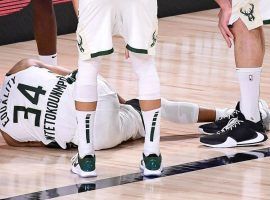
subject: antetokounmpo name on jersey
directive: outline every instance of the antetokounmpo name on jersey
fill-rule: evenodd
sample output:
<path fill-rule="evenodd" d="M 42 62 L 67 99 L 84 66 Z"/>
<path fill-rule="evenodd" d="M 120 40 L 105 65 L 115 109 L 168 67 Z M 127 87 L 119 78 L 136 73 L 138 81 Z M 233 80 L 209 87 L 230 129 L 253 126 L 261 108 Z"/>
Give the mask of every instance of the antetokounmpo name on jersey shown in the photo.
<path fill-rule="evenodd" d="M 62 95 L 67 87 L 67 81 L 65 77 L 59 76 L 58 77 L 59 79 L 55 86 L 53 88 L 50 94 L 49 94 L 46 111 L 45 113 L 44 126 L 44 130 L 45 138 L 48 140 L 54 140 L 55 138 L 55 126 L 56 122 L 57 114 L 58 109 L 60 100 L 62 96 Z"/>
<path fill-rule="evenodd" d="M 7 109 L 8 100 L 12 86 L 15 85 L 15 79 L 16 77 L 15 76 L 10 79 L 9 80 L 5 86 L 5 88 L 3 88 L 3 93 L 1 101 L 0 114 L 1 122 L 3 127 L 4 127 L 8 124 L 10 120 L 8 116 Z"/>

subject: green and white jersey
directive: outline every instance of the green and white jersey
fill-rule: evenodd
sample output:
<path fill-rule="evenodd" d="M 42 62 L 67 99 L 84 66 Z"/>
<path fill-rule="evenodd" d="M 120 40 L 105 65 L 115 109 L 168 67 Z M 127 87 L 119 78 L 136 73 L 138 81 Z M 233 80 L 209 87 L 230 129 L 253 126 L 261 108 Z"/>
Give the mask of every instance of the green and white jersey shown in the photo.
<path fill-rule="evenodd" d="M 53 141 L 57 142 L 62 148 L 66 148 L 66 143 L 71 141 L 75 131 L 76 126 L 75 109 L 73 98 L 73 85 L 68 83 L 66 78 L 55 74 L 47 70 L 33 66 L 12 75 L 6 76 L 1 91 L 0 115 L 1 117 L 1 129 L 10 135 L 11 137 L 20 142 L 37 141 L 41 141 L 46 145 Z"/>
<path fill-rule="evenodd" d="M 78 145 L 78 135 L 76 131 L 77 126 L 75 105 L 74 100 L 74 84 L 76 73 L 66 77 L 55 74 L 45 69 L 32 66 L 15 74 L 10 75 L 5 77 L 0 96 L 1 100 L 0 105 L 0 129 L 19 142 L 40 141 L 46 145 L 55 141 L 65 150 L 66 144 L 71 142 Z M 95 138 L 94 145 L 96 150 L 114 147 L 124 141 L 137 138 L 144 135 L 144 131 L 140 115 L 131 105 L 120 105 L 117 94 L 101 76 L 98 76 L 98 101 L 96 115 Z"/>

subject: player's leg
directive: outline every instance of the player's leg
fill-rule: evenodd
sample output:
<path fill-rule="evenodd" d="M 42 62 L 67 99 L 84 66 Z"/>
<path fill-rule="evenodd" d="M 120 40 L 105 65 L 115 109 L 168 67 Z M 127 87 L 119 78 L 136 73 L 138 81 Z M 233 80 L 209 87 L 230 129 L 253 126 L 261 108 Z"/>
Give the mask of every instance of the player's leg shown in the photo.
<path fill-rule="evenodd" d="M 240 18 L 235 21 L 231 30 L 234 36 L 236 70 L 240 87 L 240 95 L 241 93 L 239 111 L 236 118 L 229 121 L 228 125 L 223 129 L 219 135 L 211 137 L 202 137 L 200 141 L 209 146 L 218 147 L 230 147 L 240 145 L 251 145 L 260 143 L 266 141 L 267 137 L 264 133 L 263 125 L 259 108 L 260 82 L 261 72 L 264 55 L 265 47 L 261 16 L 259 6 L 256 0 L 249 0 L 239 8 L 240 12 Z"/>
<path fill-rule="evenodd" d="M 256 123 L 260 120 L 259 103 L 260 87 L 260 81 L 262 66 L 264 55 L 265 49 L 264 36 L 262 27 L 257 28 L 249 31 L 245 25 L 242 20 L 238 20 L 234 25 L 232 29 L 233 34 L 235 38 L 235 52 L 236 70 L 240 86 L 240 91 L 241 95 L 240 102 L 240 110 L 244 115 L 246 119 L 252 121 Z"/>
<path fill-rule="evenodd" d="M 77 122 L 78 123 L 77 128 L 78 137 L 79 141 L 78 146 L 78 160 L 82 162 L 80 169 L 76 169 L 80 166 L 73 166 L 72 171 L 84 177 L 91 176 L 96 176 L 95 170 L 94 139 L 93 134 L 94 128 L 95 114 L 97 98 L 97 84 L 96 82 L 98 70 L 100 63 L 96 60 L 92 60 L 88 62 L 78 61 L 78 72 L 76 84 L 76 90 L 75 95 L 76 103 L 75 101 Z M 88 163 L 86 167 L 83 163 L 85 161 L 84 163 Z"/>
<path fill-rule="evenodd" d="M 161 117 L 166 120 L 177 123 L 182 124 L 196 123 L 207 122 L 212 122 L 222 117 L 224 117 L 229 115 L 235 110 L 226 108 L 222 109 L 217 108 L 215 109 L 211 109 L 202 107 L 197 104 L 193 103 L 186 102 L 170 101 L 166 99 L 162 98 L 161 101 Z"/>
<path fill-rule="evenodd" d="M 142 55 L 130 53 L 131 62 L 132 62 L 133 69 L 138 77 L 139 98 L 142 115 L 144 123 L 145 131 L 145 138 L 143 155 L 143 159 L 141 167 L 145 176 L 160 175 L 162 170 L 162 159 L 159 146 L 160 140 L 160 120 L 161 116 L 160 109 L 161 111 L 160 89 L 160 85 L 159 78 L 157 72 L 155 68 L 155 64 L 154 57 L 149 55 Z"/>
<path fill-rule="evenodd" d="M 182 124 L 190 123 L 194 123 L 211 122 L 211 123 L 204 124 L 199 126 L 199 131 L 200 133 L 209 135 L 214 134 L 222 129 L 234 113 L 234 109 L 224 108 L 223 109 L 219 108 L 212 109 L 201 107 L 197 104 L 192 103 L 184 102 L 169 101 L 165 99 L 162 99 L 161 113 L 161 117 L 166 120 L 177 123 Z"/>
<path fill-rule="evenodd" d="M 77 32 L 78 48 L 79 52 L 78 69 L 78 74 L 76 84 L 75 95 L 78 125 L 77 130 L 79 138 L 78 148 L 79 154 L 77 158 L 79 165 L 77 165 L 74 161 L 72 171 L 84 177 L 96 175 L 95 170 L 94 140 L 95 122 L 96 118 L 95 118 L 98 95 L 97 97 L 97 76 L 101 61 L 99 56 L 105 55 L 112 53 L 111 24 L 114 11 L 111 4 L 108 0 L 96 0 L 92 1 L 82 0 L 79 3 L 80 17 Z"/>
<path fill-rule="evenodd" d="M 210 123 L 204 124 L 199 126 L 199 132 L 202 134 L 211 135 L 216 134 L 224 128 L 232 118 L 238 117 L 239 107 L 239 103 L 236 108 L 237 109 L 227 109 L 229 108 L 221 109 L 216 109 L 216 116 L 214 120 Z M 268 131 L 269 130 L 270 122 L 270 112 L 268 104 L 264 100 L 260 99 L 259 101 L 259 105 L 260 113 L 262 117 L 262 119 L 264 130 Z M 204 120 L 200 120 L 198 121 L 201 122 L 206 122 L 208 121 L 204 121 L 206 118 L 208 114 L 207 115 L 208 112 L 201 111 L 200 107 L 199 116 L 201 115 Z M 210 116 L 212 116 L 211 112 L 210 112 Z M 212 117 L 211 118 L 208 119 L 212 119 Z"/>
<path fill-rule="evenodd" d="M 159 145 L 160 131 L 160 106 L 161 108 L 159 81 L 158 75 L 155 68 L 155 64 L 154 57 L 149 55 L 142 55 L 131 53 L 130 52 L 130 56 L 133 68 L 135 72 L 138 77 L 139 93 L 140 105 L 144 122 L 146 134 L 145 138 L 144 153 L 147 157 L 152 154 L 160 155 Z"/>
<path fill-rule="evenodd" d="M 123 35 L 127 44 L 127 48 L 130 52 L 130 59 L 134 70 L 138 78 L 138 84 L 140 104 L 145 127 L 145 138 L 144 151 L 142 165 L 144 171 L 144 175 L 160 175 L 162 170 L 161 157 L 159 145 L 160 139 L 160 108 L 161 104 L 160 97 L 160 84 L 158 75 L 156 70 L 154 56 L 153 58 L 157 32 L 157 0 L 139 0 L 125 1 L 123 0 L 121 7 L 121 15 L 123 19 Z"/>
<path fill-rule="evenodd" d="M 52 3 L 52 0 L 32 0 L 33 9 L 34 27 L 34 32 L 37 45 L 39 54 L 39 59 L 43 62 L 47 64 L 53 65 L 57 65 L 56 43 L 57 37 L 57 28 L 54 10 Z"/>

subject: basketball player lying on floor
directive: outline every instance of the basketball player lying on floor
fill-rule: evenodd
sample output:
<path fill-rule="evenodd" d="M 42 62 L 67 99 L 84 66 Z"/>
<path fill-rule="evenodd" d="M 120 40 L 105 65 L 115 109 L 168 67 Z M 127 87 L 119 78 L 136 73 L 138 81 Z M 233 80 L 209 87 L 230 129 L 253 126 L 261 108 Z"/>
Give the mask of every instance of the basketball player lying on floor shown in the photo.
<path fill-rule="evenodd" d="M 28 146 L 33 147 L 42 146 L 68 148 L 73 144 L 77 145 L 78 141 L 76 130 L 76 120 L 74 100 L 74 83 L 76 79 L 76 71 L 72 72 L 70 70 L 60 67 L 47 65 L 39 61 L 30 59 L 26 59 L 17 63 L 6 75 L 2 87 L 0 96 L 1 100 L 0 106 L 1 132 L 7 144 L 18 147 L 24 147 Z M 136 139 L 144 136 L 144 127 L 141 119 L 139 103 L 136 99 L 126 101 L 117 94 L 103 78 L 99 75 L 98 80 L 98 96 L 99 100 L 97 108 L 97 127 L 94 146 L 96 150 L 110 148 L 130 139 Z M 163 119 L 182 124 L 188 123 L 207 122 L 215 121 L 221 117 L 227 116 L 234 111 L 231 109 L 220 109 L 212 110 L 199 107 L 197 104 L 182 102 L 172 102 L 162 98 L 162 107 L 161 111 Z M 269 111 L 267 105 L 262 100 L 261 111 L 265 117 Z"/>

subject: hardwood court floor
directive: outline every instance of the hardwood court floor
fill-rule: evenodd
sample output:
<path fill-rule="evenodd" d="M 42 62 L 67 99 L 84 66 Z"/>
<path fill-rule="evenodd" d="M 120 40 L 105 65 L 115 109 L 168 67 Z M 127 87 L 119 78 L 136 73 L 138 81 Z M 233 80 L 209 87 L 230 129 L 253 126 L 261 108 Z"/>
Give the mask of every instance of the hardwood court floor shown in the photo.
<path fill-rule="evenodd" d="M 162 96 L 172 100 L 187 101 L 210 107 L 234 107 L 239 98 L 238 86 L 234 68 L 233 50 L 227 48 L 217 28 L 217 10 L 213 10 L 160 19 L 159 40 L 156 59 L 162 87 Z M 186 199 L 270 199 L 270 158 L 261 158 L 253 160 L 201 170 L 150 180 L 145 180 L 133 183 L 86 192 L 78 194 L 74 191 L 65 196 L 55 190 L 47 196 L 59 197 L 54 199 Z M 137 173 L 143 145 L 143 140 L 129 142 L 112 149 L 97 152 L 97 164 L 98 178 L 82 179 L 70 172 L 70 159 L 76 151 L 55 150 L 40 148 L 13 148 L 6 145 L 2 138 L 0 138 L 0 199 L 30 193 L 100 180 L 113 177 L 120 177 L 127 174 Z M 161 149 L 166 167 L 242 152 L 270 147 L 269 141 L 263 146 L 229 149 L 211 149 L 200 145 L 197 136 L 197 125 L 179 125 L 162 121 L 162 134 Z M 124 44 L 120 38 L 115 38 L 115 45 L 116 53 L 105 58 L 101 73 L 119 92 L 124 98 L 133 98 L 136 94 L 136 82 L 128 61 L 123 61 L 124 55 Z M 0 47 L 0 65 L 1 81 L 5 72 L 16 62 L 23 58 L 35 57 L 37 53 L 34 40 Z M 76 68 L 77 53 L 74 34 L 58 36 L 58 46 L 59 64 L 72 69 Z M 266 54 L 261 86 L 261 97 L 270 103 L 270 27 L 265 27 L 266 39 Z M 33 194 L 32 199 L 43 198 L 38 194 Z"/>

